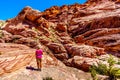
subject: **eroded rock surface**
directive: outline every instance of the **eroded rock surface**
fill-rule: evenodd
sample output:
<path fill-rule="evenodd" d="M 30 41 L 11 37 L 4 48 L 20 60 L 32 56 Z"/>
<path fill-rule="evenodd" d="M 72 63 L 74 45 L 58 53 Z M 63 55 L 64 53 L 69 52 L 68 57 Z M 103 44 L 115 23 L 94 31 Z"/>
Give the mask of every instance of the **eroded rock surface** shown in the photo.
<path fill-rule="evenodd" d="M 32 48 L 36 48 L 40 45 L 44 47 L 46 47 L 42 49 L 46 50 L 44 52 L 48 54 L 53 54 L 57 59 L 61 60 L 64 64 L 81 69 L 85 71 L 88 71 L 88 67 L 91 66 L 88 61 L 91 61 L 91 63 L 95 63 L 92 61 L 100 61 L 98 57 L 109 54 L 110 53 L 118 57 L 120 57 L 120 1 L 118 0 L 88 0 L 86 3 L 82 4 L 65 5 L 60 7 L 56 6 L 54 6 L 42 12 L 35 10 L 29 7 L 26 7 L 14 18 L 6 21 L 6 25 L 1 27 L 0 34 L 0 42 L 3 43 L 12 43 L 23 44 Z"/>
<path fill-rule="evenodd" d="M 32 79 L 39 80 L 43 80 L 43 78 L 50 77 L 52 77 L 52 79 L 59 80 L 64 80 L 68 79 L 69 80 L 71 79 L 76 80 L 83 79 L 87 79 L 91 78 L 90 74 L 88 73 L 83 72 L 83 71 L 72 68 L 67 67 L 61 62 L 55 58 L 52 54 L 48 54 L 44 53 L 43 55 L 42 62 L 42 71 L 32 70 L 26 69 L 26 67 L 31 67 L 35 69 L 37 69 L 36 61 L 35 56 L 35 49 L 31 49 L 31 48 L 24 45 L 19 44 L 5 43 L 0 43 L 0 51 L 2 54 L 0 56 L 0 80 L 5 80 L 7 79 L 14 80 L 18 79 L 16 80 L 27 80 Z M 76 75 L 78 74 L 83 74 L 78 78 Z M 69 72 L 70 70 L 71 72 L 71 73 Z M 85 76 L 87 77 L 84 77 Z"/>
<path fill-rule="evenodd" d="M 26 46 L 19 44 L 5 43 L 0 43 L 0 54 L 1 52 L 0 59 L 0 75 L 7 73 L 9 73 L 19 69 L 24 66 L 25 66 L 31 62 L 31 61 L 34 57 L 34 55 L 35 49 L 32 49 Z"/>

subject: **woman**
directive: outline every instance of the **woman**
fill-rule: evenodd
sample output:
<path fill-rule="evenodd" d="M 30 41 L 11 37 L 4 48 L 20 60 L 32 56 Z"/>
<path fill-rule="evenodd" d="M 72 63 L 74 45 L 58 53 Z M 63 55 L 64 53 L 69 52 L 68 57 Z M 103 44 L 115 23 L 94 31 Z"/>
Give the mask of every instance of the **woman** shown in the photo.
<path fill-rule="evenodd" d="M 42 64 L 42 57 L 43 53 L 42 49 L 38 49 L 37 51 L 36 49 L 36 59 L 38 70 L 40 70 L 41 72 Z"/>

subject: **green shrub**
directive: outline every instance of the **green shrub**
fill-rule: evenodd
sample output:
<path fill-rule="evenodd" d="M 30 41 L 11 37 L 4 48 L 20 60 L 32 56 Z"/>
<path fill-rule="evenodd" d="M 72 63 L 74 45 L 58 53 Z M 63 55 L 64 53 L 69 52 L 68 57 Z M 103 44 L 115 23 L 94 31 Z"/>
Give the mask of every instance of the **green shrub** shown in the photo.
<path fill-rule="evenodd" d="M 0 29 L 0 37 L 1 39 L 4 35 Z"/>
<path fill-rule="evenodd" d="M 120 58 L 117 63 L 118 64 L 120 65 Z"/>
<path fill-rule="evenodd" d="M 117 78 L 120 78 L 120 68 L 115 67 L 113 66 L 117 63 L 113 57 L 114 56 L 110 56 L 110 57 L 107 62 L 108 62 L 109 65 L 107 66 L 106 64 L 98 63 L 98 66 L 94 65 L 90 67 L 91 76 L 93 77 L 93 80 L 98 80 L 96 75 L 99 74 L 109 76 L 109 80 L 117 80 Z"/>
<path fill-rule="evenodd" d="M 44 78 L 42 79 L 44 80 L 53 80 L 52 77 L 46 77 Z"/>
<path fill-rule="evenodd" d="M 4 21 L 0 21 L 0 30 L 1 28 L 1 27 L 5 25 L 5 22 Z"/>

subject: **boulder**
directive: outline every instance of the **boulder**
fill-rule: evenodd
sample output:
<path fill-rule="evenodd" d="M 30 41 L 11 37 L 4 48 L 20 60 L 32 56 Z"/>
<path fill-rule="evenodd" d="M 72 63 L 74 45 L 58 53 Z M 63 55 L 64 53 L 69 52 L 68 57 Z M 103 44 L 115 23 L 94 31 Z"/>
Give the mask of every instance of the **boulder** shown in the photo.
<path fill-rule="evenodd" d="M 57 24 L 56 31 L 57 29 L 59 33 L 59 31 L 62 32 L 66 32 L 67 30 L 67 26 L 66 25 L 61 23 L 62 24 L 58 23 L 60 24 Z"/>
<path fill-rule="evenodd" d="M 69 57 L 67 53 L 61 53 L 57 54 L 54 54 L 55 57 L 60 60 L 63 61 L 67 60 Z"/>
<path fill-rule="evenodd" d="M 38 44 L 38 42 L 37 41 L 30 38 L 21 38 L 19 39 L 14 41 L 14 43 L 27 45 L 28 46 L 32 48 L 36 47 Z"/>
<path fill-rule="evenodd" d="M 4 30 L 1 30 L 0 32 L 1 42 L 8 42 L 12 40 L 12 34 Z"/>
<path fill-rule="evenodd" d="M 56 43 L 48 43 L 47 45 L 50 50 L 54 52 L 53 53 L 57 54 L 62 53 L 66 53 L 66 50 L 62 44 Z"/>
<path fill-rule="evenodd" d="M 71 57 L 78 56 L 88 57 L 91 58 L 99 56 L 105 54 L 105 52 L 103 48 L 100 48 L 87 45 L 76 45 L 70 44 L 66 44 L 65 47 L 68 53 Z"/>
<path fill-rule="evenodd" d="M 7 24 L 4 28 L 4 30 L 5 30 L 10 33 L 16 35 L 20 34 L 22 31 L 25 31 L 25 27 L 20 23 L 18 24 L 16 25 L 18 26 L 12 25 Z"/>
<path fill-rule="evenodd" d="M 98 59 L 92 58 L 82 57 L 78 56 L 74 56 L 74 57 L 68 60 L 68 62 L 70 65 L 71 66 L 75 67 L 84 71 L 89 71 L 89 67 L 94 64 L 95 65 L 97 65 L 99 61 Z"/>

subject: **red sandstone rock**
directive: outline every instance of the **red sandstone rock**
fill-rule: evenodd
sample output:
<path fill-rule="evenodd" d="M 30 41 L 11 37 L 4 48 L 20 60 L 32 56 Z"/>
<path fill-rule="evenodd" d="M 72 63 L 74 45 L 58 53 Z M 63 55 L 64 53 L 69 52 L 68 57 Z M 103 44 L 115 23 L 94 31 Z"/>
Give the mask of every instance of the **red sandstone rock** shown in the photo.
<path fill-rule="evenodd" d="M 52 50 L 55 54 L 63 53 L 67 52 L 66 51 L 63 45 L 56 43 L 51 43 L 47 44 L 48 48 Z"/>
<path fill-rule="evenodd" d="M 81 43 L 85 43 L 89 45 L 94 45 L 95 46 L 102 47 L 109 51 L 109 50 L 113 51 L 117 51 L 115 52 L 119 51 L 119 48 L 118 49 L 117 47 L 119 47 L 119 42 L 120 38 L 119 36 L 120 36 L 119 34 L 120 30 L 119 28 L 109 28 L 111 29 L 107 28 L 100 28 L 102 29 L 98 29 L 87 31 L 86 33 L 79 35 L 75 37 L 76 42 Z M 115 48 L 116 46 L 116 49 Z"/>
<path fill-rule="evenodd" d="M 7 32 L 8 31 L 2 30 L 0 32 L 1 32 L 0 36 L 1 34 L 1 42 L 10 42 L 8 41 L 12 40 L 12 34 Z"/>
<path fill-rule="evenodd" d="M 68 61 L 71 65 L 72 66 L 76 67 L 77 68 L 81 69 L 85 71 L 89 71 L 89 67 L 94 64 L 94 65 L 98 65 L 96 64 L 100 61 L 98 59 L 92 58 L 82 57 L 78 56 L 74 56 L 74 57 L 68 60 Z"/>
<path fill-rule="evenodd" d="M 91 58 L 105 54 L 105 53 L 103 48 L 94 47 L 86 45 L 79 45 L 67 44 L 68 45 L 65 45 L 66 50 L 67 49 L 68 54 L 72 57 L 77 56 L 90 57 Z"/>
<path fill-rule="evenodd" d="M 81 59 L 81 56 L 86 59 L 86 61 L 92 60 L 93 57 L 100 56 L 106 53 L 105 52 L 105 51 L 109 52 L 113 51 L 113 54 L 117 52 L 119 55 L 120 47 L 120 39 L 119 35 L 120 31 L 119 29 L 120 25 L 120 14 L 119 16 L 120 11 L 119 0 L 89 0 L 84 4 L 76 4 L 65 6 L 67 5 L 61 6 L 63 7 L 54 6 L 48 9 L 43 12 L 36 11 L 29 7 L 24 8 L 15 18 L 8 20 L 7 19 L 7 23 L 3 28 L 3 30 L 7 31 L 8 35 L 7 36 L 7 33 L 5 38 L 1 37 L 0 41 L 3 42 L 12 42 L 22 44 L 24 44 L 28 46 L 36 48 L 38 44 L 42 44 L 44 46 L 48 47 L 51 52 L 59 59 L 63 61 L 66 65 L 67 64 L 71 65 L 73 63 L 66 63 L 70 58 L 74 58 L 75 55 L 79 57 L 75 57 L 76 59 L 71 60 L 76 65 L 73 65 L 73 67 L 78 66 L 76 67 L 84 70 L 88 70 L 88 66 L 86 63 L 79 63 Z M 90 57 L 87 60 L 86 58 Z M 83 61 L 84 62 L 85 61 L 83 58 Z M 20 36 L 15 36 L 18 35 Z"/>
<path fill-rule="evenodd" d="M 57 24 L 56 30 L 57 29 L 59 31 L 66 32 L 67 30 L 67 28 L 65 24 Z"/>
<path fill-rule="evenodd" d="M 21 33 L 23 31 L 25 31 L 25 28 L 21 23 L 16 26 L 14 25 L 7 25 L 4 27 L 4 31 L 5 29 L 6 31 L 15 35 L 17 35 Z"/>
<path fill-rule="evenodd" d="M 61 53 L 57 54 L 54 54 L 56 58 L 62 61 L 67 60 L 69 56 L 68 55 L 67 53 Z"/>
<path fill-rule="evenodd" d="M 22 44 L 26 45 L 33 48 L 36 47 L 38 43 L 37 42 L 37 41 L 30 38 L 21 38 L 17 40 L 16 39 L 15 43 Z"/>
<path fill-rule="evenodd" d="M 37 32 L 29 29 L 29 30 L 22 31 L 20 34 L 25 37 L 36 37 L 37 36 Z"/>
<path fill-rule="evenodd" d="M 32 54 L 36 51 L 35 50 L 23 45 L 18 44 L 6 43 L 0 43 L 0 51 L 2 54 L 0 56 L 0 75 L 4 75 L 3 74 L 12 72 L 19 69 L 27 64 L 29 64 L 33 58 L 34 56 L 34 54 Z"/>

